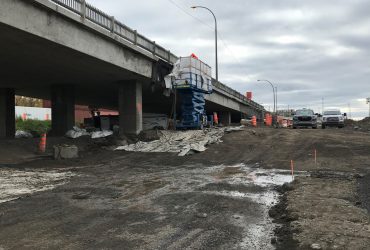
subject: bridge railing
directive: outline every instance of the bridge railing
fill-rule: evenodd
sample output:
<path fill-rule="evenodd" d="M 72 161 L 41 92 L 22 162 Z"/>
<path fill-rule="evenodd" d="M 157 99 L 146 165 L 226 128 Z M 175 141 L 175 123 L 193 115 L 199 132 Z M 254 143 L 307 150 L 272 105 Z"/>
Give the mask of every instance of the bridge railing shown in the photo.
<path fill-rule="evenodd" d="M 170 63 L 174 63 L 177 61 L 178 57 L 159 45 L 125 25 L 118 21 L 112 16 L 109 15 L 89 4 L 84 0 L 49 0 L 81 16 L 81 18 L 86 19 L 94 23 L 121 37 L 137 46 Z M 219 82 L 214 81 L 212 84 L 217 88 L 238 99 L 257 109 L 264 110 L 263 106 L 251 100 L 248 100 L 245 96 L 229 87 Z"/>
<path fill-rule="evenodd" d="M 177 57 L 163 47 L 158 45 L 153 41 L 140 34 L 135 30 L 132 29 L 118 21 L 112 16 L 109 15 L 89 4 L 84 0 L 49 0 L 81 16 L 81 18 L 86 19 L 92 22 L 101 27 L 102 27 L 119 36 L 139 47 L 168 62 L 173 63 L 177 60 Z"/>
<path fill-rule="evenodd" d="M 213 81 L 212 83 L 214 87 L 216 87 L 221 90 L 222 90 L 228 94 L 237 98 L 238 99 L 242 100 L 244 102 L 249 104 L 250 106 L 260 110 L 264 110 L 264 107 L 261 105 L 253 101 L 246 98 L 247 97 L 243 95 L 235 90 L 220 82 Z"/>

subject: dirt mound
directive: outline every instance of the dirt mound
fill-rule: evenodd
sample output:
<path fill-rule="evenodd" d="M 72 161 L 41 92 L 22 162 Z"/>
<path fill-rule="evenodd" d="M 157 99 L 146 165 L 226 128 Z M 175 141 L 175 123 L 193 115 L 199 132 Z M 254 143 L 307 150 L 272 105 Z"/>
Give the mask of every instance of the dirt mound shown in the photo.
<path fill-rule="evenodd" d="M 278 224 L 281 226 L 277 226 L 274 231 L 276 238 L 272 238 L 272 243 L 276 244 L 276 249 L 298 249 L 298 241 L 293 239 L 293 233 L 298 233 L 291 227 L 291 222 L 298 219 L 289 215 L 287 209 L 288 202 L 287 201 L 287 192 L 293 189 L 292 183 L 282 185 L 276 189 L 281 195 L 280 199 L 278 204 L 274 205 L 269 211 L 269 217 L 273 218 L 273 222 Z"/>
<path fill-rule="evenodd" d="M 358 189 L 359 201 L 362 207 L 366 209 L 370 215 L 370 173 L 369 173 L 363 177 L 358 179 Z"/>
<path fill-rule="evenodd" d="M 316 172 L 312 176 L 298 177 L 291 186 L 282 189 L 283 194 L 279 203 L 269 211 L 269 215 L 274 218 L 274 222 L 283 225 L 275 230 L 277 249 L 368 249 L 369 245 L 369 236 L 368 232 L 369 228 L 368 214 L 362 209 L 358 207 L 358 203 L 356 195 L 356 181 L 357 177 L 346 173 L 333 172 L 333 173 L 324 172 L 322 173 Z M 368 194 L 369 181 L 365 181 L 362 193 Z"/>
<path fill-rule="evenodd" d="M 366 117 L 363 119 L 358 121 L 350 120 L 352 119 L 347 119 L 345 122 L 346 127 L 348 127 L 356 129 L 370 129 L 370 117 Z"/>

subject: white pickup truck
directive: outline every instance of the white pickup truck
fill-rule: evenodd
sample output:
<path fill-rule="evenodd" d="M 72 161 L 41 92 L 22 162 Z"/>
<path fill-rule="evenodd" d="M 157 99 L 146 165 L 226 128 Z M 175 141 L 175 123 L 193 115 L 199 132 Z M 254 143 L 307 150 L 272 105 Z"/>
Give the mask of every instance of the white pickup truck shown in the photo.
<path fill-rule="evenodd" d="M 343 128 L 344 126 L 344 117 L 339 109 L 329 109 L 331 110 L 326 110 L 323 112 L 322 121 L 322 129 L 324 129 L 328 126 L 338 127 L 339 128 Z"/>

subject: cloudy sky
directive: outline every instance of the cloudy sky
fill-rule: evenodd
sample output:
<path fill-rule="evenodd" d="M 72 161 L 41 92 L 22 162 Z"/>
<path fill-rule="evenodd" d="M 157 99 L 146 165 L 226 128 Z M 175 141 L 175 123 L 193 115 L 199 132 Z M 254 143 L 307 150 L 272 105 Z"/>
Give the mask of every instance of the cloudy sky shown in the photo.
<path fill-rule="evenodd" d="M 268 110 L 272 105 L 272 88 L 265 83 L 257 82 L 257 79 L 268 79 L 278 87 L 278 109 L 308 107 L 312 108 L 317 112 L 321 112 L 323 99 L 325 107 L 339 107 L 344 112 L 351 113 L 353 119 L 368 116 L 368 107 L 365 98 L 370 96 L 370 1 L 366 0 L 233 0 L 226 1 L 210 0 L 88 0 L 88 2 L 102 10 L 151 39 L 155 41 L 179 56 L 186 56 L 194 53 L 214 69 L 214 21 L 210 13 L 202 9 L 191 10 L 191 5 L 202 5 L 212 9 L 218 19 L 219 43 L 219 80 L 241 92 L 252 91 L 254 100 L 264 105 Z"/>

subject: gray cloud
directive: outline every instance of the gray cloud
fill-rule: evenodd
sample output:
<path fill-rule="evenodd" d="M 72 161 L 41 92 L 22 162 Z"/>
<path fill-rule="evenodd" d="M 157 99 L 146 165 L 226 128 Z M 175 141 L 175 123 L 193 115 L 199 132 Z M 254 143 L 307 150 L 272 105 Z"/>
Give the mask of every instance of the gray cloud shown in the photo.
<path fill-rule="evenodd" d="M 193 52 L 213 67 L 214 61 L 213 19 L 211 15 L 204 10 L 191 10 L 190 5 L 203 5 L 212 9 L 218 18 L 219 32 L 221 39 L 219 43 L 219 79 L 243 93 L 248 90 L 253 91 L 255 100 L 270 106 L 272 102 L 271 87 L 257 82 L 260 77 L 275 82 L 279 89 L 279 105 L 294 107 L 310 106 L 316 109 L 321 108 L 321 98 L 325 99 L 325 106 L 339 107 L 348 112 L 348 102 L 356 116 L 367 116 L 368 107 L 362 99 L 370 96 L 370 14 L 370 1 L 364 0 L 312 0 L 308 1 L 286 0 L 235 0 L 231 1 L 191 0 L 163 0 L 149 1 L 139 0 L 135 1 L 123 0 L 89 0 L 89 2 L 169 49 L 178 55 L 187 55 Z"/>

